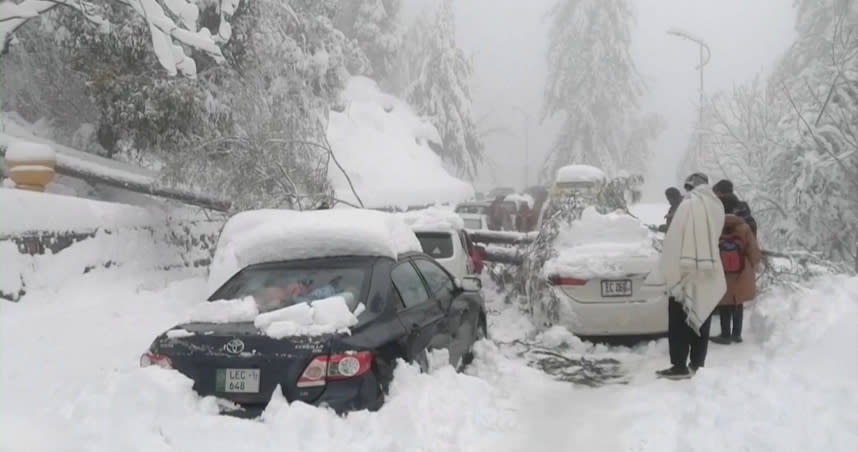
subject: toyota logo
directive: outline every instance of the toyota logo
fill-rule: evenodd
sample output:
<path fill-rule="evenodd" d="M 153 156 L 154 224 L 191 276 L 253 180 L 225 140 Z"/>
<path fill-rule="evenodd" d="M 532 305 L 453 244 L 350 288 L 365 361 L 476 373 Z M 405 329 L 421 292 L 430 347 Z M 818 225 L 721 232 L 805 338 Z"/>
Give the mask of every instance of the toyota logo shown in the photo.
<path fill-rule="evenodd" d="M 244 351 L 245 345 L 243 341 L 239 339 L 232 339 L 223 346 L 223 350 L 228 353 L 235 354 L 239 354 Z"/>

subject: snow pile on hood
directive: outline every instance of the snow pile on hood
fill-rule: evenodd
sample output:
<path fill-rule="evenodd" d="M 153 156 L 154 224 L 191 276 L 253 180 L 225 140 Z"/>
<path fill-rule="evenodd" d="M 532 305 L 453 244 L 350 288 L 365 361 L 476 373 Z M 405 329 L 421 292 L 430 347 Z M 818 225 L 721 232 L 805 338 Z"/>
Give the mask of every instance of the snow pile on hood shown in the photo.
<path fill-rule="evenodd" d="M 302 303 L 258 315 L 254 321 L 254 326 L 265 332 L 268 336 L 279 339 L 284 337 L 293 336 L 318 335 L 332 333 L 343 333 L 348 332 L 348 328 L 358 323 L 357 316 L 365 309 L 363 304 L 358 305 L 354 313 L 350 310 L 347 300 L 342 296 L 335 296 L 306 303 Z"/>
<path fill-rule="evenodd" d="M 346 106 L 343 112 L 330 111 L 327 135 L 335 156 L 346 172 L 365 206 L 370 208 L 415 206 L 447 202 L 457 203 L 472 198 L 474 191 L 471 185 L 454 177 L 444 168 L 441 158 L 428 146 L 428 142 L 440 143 L 441 139 L 434 127 L 417 116 L 406 103 L 395 97 L 381 92 L 375 82 L 365 77 L 352 77 L 341 95 L 341 102 Z M 338 198 L 357 204 L 348 181 L 333 160 L 329 165 L 328 175 Z"/>
<path fill-rule="evenodd" d="M 633 273 L 648 273 L 657 260 L 659 254 L 652 246 L 652 232 L 637 219 L 621 212 L 601 214 L 593 207 L 588 207 L 582 213 L 582 217 L 560 231 L 554 243 L 557 256 L 546 262 L 543 271 L 545 277 L 558 274 L 580 278 L 607 277 L 618 277 Z"/>
<path fill-rule="evenodd" d="M 430 207 L 430 208 L 405 212 L 396 214 L 413 230 L 418 231 L 443 230 L 459 230 L 464 229 L 464 222 L 461 216 L 453 211 L 448 209 L 437 207 Z"/>
<path fill-rule="evenodd" d="M 225 323 L 246 322 L 253 321 L 259 314 L 257 305 L 252 295 L 241 299 L 208 301 L 197 304 L 191 312 L 189 321 L 193 322 L 212 323 Z"/>
<path fill-rule="evenodd" d="M 247 266 L 261 263 L 338 256 L 387 256 L 395 259 L 401 253 L 421 250 L 420 244 L 413 232 L 395 215 L 383 212 L 359 209 L 332 209 L 315 211 L 263 210 L 239 213 L 229 220 L 222 231 L 209 272 L 209 288 L 212 293 L 239 271 Z"/>
<path fill-rule="evenodd" d="M 587 165 L 569 165 L 559 168 L 556 175 L 556 182 L 559 183 L 582 182 L 594 182 L 606 180 L 606 174 L 601 170 L 595 167 Z"/>

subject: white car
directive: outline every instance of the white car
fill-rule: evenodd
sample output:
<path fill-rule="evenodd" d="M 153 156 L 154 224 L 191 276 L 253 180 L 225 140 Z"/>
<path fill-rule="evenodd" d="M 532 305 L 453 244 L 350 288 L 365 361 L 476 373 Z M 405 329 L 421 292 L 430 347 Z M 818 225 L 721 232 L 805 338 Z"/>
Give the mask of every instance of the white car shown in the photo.
<path fill-rule="evenodd" d="M 488 216 L 484 214 L 466 213 L 459 213 L 459 215 L 462 219 L 464 224 L 465 229 L 472 230 L 489 230 L 488 221 Z"/>
<path fill-rule="evenodd" d="M 468 240 L 465 231 L 451 228 L 437 227 L 414 227 L 413 230 L 419 241 L 424 252 L 433 258 L 447 270 L 453 277 L 460 278 L 474 275 L 473 261 L 468 251 Z"/>
<path fill-rule="evenodd" d="M 554 252 L 541 270 L 557 303 L 552 308 L 552 321 L 567 327 L 575 334 L 581 336 L 608 336 L 657 335 L 667 332 L 667 298 L 663 295 L 657 295 L 641 290 L 645 279 L 658 260 L 659 254 L 656 249 L 652 231 L 636 218 L 622 211 L 601 214 L 593 205 L 582 211 L 580 218 L 563 225 L 551 245 Z M 579 167 L 559 173 L 566 188 L 583 189 L 588 196 L 600 183 L 597 171 Z M 553 203 L 564 195 L 555 192 Z"/>
<path fill-rule="evenodd" d="M 472 256 L 475 246 L 471 241 L 466 231 L 463 218 L 455 212 L 433 207 L 426 209 L 406 212 L 399 214 L 417 237 L 421 245 L 423 252 L 434 258 L 440 264 L 455 278 L 463 278 L 467 276 L 472 276 L 476 273 Z"/>

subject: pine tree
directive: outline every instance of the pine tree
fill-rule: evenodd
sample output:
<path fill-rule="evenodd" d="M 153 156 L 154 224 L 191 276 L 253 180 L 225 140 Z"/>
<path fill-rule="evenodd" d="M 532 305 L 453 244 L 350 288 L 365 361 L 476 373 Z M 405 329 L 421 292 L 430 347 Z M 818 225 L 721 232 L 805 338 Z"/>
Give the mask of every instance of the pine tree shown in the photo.
<path fill-rule="evenodd" d="M 364 73 L 370 76 L 383 86 L 389 84 L 389 78 L 394 72 L 396 61 L 402 42 L 402 34 L 399 22 L 399 13 L 401 6 L 401 0 L 345 0 L 340 2 L 340 9 L 336 19 L 336 26 L 348 37 L 355 40 L 368 60 L 369 68 Z"/>
<path fill-rule="evenodd" d="M 626 0 L 559 0 L 550 12 L 552 19 L 548 56 L 549 72 L 545 96 L 543 119 L 561 113 L 565 122 L 544 164 L 543 178 L 551 179 L 555 170 L 566 164 L 591 164 L 611 173 L 643 167 L 650 152 L 649 144 L 661 130 L 660 120 L 655 116 L 644 117 L 639 114 L 639 100 L 646 90 L 630 54 L 632 11 Z"/>
<path fill-rule="evenodd" d="M 420 115 L 427 117 L 440 133 L 442 144 L 434 149 L 446 161 L 454 165 L 462 176 L 474 177 L 482 157 L 483 146 L 471 108 L 470 78 L 473 72 L 470 61 L 456 43 L 456 33 L 451 0 L 442 0 L 433 16 L 426 15 L 416 21 L 407 34 L 401 56 L 401 62 L 398 80 L 406 99 Z"/>

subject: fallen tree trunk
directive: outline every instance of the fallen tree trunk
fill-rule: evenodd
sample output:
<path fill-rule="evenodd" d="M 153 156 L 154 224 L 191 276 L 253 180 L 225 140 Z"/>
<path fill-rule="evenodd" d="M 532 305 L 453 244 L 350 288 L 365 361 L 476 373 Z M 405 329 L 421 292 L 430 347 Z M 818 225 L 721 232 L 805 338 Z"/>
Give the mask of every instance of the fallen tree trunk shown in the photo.
<path fill-rule="evenodd" d="M 227 212 L 232 205 L 229 201 L 188 191 L 161 186 L 153 176 L 140 174 L 108 167 L 95 161 L 83 160 L 75 156 L 58 151 L 56 158 L 55 172 L 60 175 L 83 180 L 91 184 L 101 184 L 134 192 L 174 200 L 187 204 L 222 212 Z M 5 157 L 7 149 L 6 145 L 0 145 L 0 156 Z M 52 147 L 65 149 L 65 148 L 52 143 Z M 91 155 L 90 160 L 98 157 Z"/>
<path fill-rule="evenodd" d="M 231 202 L 187 191 L 163 187 L 155 183 L 149 183 L 120 178 L 85 170 L 71 166 L 63 166 L 59 160 L 56 167 L 56 172 L 61 175 L 81 179 L 89 183 L 98 183 L 139 193 L 169 199 L 196 206 L 217 211 L 225 212 L 229 210 Z"/>
<path fill-rule="evenodd" d="M 519 245 L 531 243 L 535 239 L 537 232 L 524 233 L 512 231 L 499 231 L 477 230 L 468 230 L 468 234 L 474 242 L 486 244 L 496 244 Z"/>

